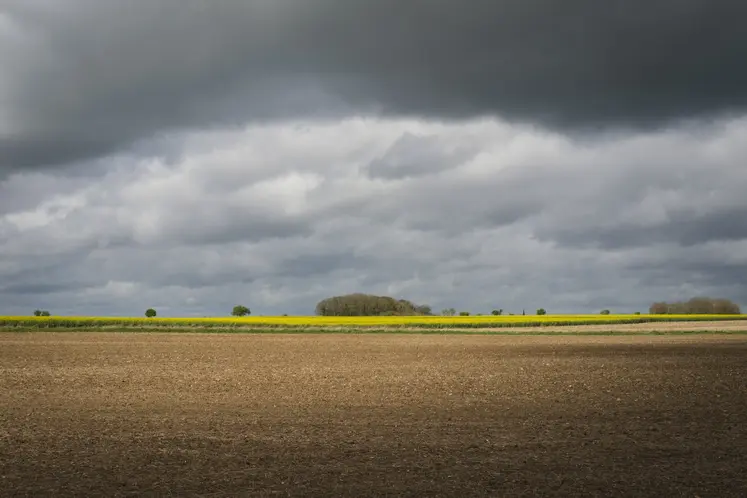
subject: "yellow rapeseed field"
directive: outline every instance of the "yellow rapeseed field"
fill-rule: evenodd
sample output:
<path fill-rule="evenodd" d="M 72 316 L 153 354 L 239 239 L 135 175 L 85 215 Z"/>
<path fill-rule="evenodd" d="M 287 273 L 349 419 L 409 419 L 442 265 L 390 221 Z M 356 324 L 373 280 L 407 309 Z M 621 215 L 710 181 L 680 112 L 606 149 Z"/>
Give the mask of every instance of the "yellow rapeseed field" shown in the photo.
<path fill-rule="evenodd" d="M 385 316 L 371 317 L 273 316 L 186 318 L 152 317 L 96 317 L 74 316 L 41 317 L 29 316 L 10 316 L 0 317 L 0 327 L 51 328 L 93 328 L 98 327 L 121 328 L 133 327 L 138 328 L 271 328 L 279 329 L 290 328 L 321 328 L 326 327 L 351 328 L 484 328 L 549 325 L 578 325 L 652 322 L 736 320 L 747 319 L 746 315 L 509 315 L 499 316 L 488 315 L 484 316 Z"/>

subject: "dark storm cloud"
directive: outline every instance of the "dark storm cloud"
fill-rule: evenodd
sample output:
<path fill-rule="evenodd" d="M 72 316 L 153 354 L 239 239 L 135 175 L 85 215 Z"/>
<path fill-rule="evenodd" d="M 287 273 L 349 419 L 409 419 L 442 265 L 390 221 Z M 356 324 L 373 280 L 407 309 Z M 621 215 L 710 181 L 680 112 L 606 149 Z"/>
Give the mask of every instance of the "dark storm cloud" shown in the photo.
<path fill-rule="evenodd" d="M 640 287 L 648 289 L 657 289 L 659 297 L 657 301 L 667 301 L 684 300 L 700 295 L 706 295 L 719 298 L 727 298 L 741 304 L 744 311 L 747 301 L 747 286 L 744 279 L 747 274 L 747 260 L 725 257 L 722 251 L 709 249 L 694 257 L 682 253 L 675 247 L 670 246 L 670 252 L 664 257 L 627 265 L 621 270 L 626 273 L 640 275 Z"/>
<path fill-rule="evenodd" d="M 355 255 L 351 252 L 344 252 L 337 251 L 326 254 L 301 254 L 282 261 L 279 265 L 277 276 L 304 278 L 329 274 L 335 271 L 347 269 L 355 269 L 362 270 L 374 262 L 369 258 Z"/>
<path fill-rule="evenodd" d="M 547 0 L 432 0 L 428 1 L 360 0 L 151 1 L 73 0 L 66 2 L 10 0 L 0 12 L 0 172 L 53 165 L 98 156 L 174 128 L 201 128 L 287 118 L 327 117 L 364 113 L 452 118 L 489 115 L 569 129 L 614 125 L 639 127 L 744 110 L 747 100 L 747 31 L 743 27 L 747 6 L 742 0 L 570 0 L 562 2 Z"/>
<path fill-rule="evenodd" d="M 669 261 L 658 262 L 655 266 L 651 264 L 630 265 L 626 268 L 630 271 L 637 271 L 645 275 L 644 282 L 655 287 L 664 284 L 672 285 L 682 285 L 683 281 L 693 284 L 727 289 L 731 287 L 738 290 L 739 295 L 734 297 L 740 302 L 747 302 L 747 287 L 744 283 L 744 278 L 747 273 L 747 262 L 739 262 L 720 260 L 718 254 L 714 254 L 690 261 L 686 258 L 680 258 Z"/>
<path fill-rule="evenodd" d="M 77 281 L 76 283 L 64 284 L 51 284 L 39 283 L 21 284 L 7 285 L 0 288 L 0 294 L 33 295 L 37 295 L 61 292 L 69 290 L 79 290 L 81 286 Z"/>
<path fill-rule="evenodd" d="M 679 210 L 670 214 L 667 220 L 651 225 L 645 225 L 626 223 L 612 223 L 606 226 L 592 227 L 560 227 L 548 234 L 542 233 L 541 238 L 555 241 L 560 244 L 574 247 L 592 246 L 604 249 L 614 249 L 646 246 L 662 242 L 673 242 L 683 247 L 691 246 L 713 241 L 736 241 L 747 239 L 747 206 L 736 206 L 731 209 L 704 213 L 698 213 L 691 210 Z"/>
<path fill-rule="evenodd" d="M 159 236 L 168 241 L 169 244 L 178 243 L 189 244 L 225 244 L 240 241 L 259 241 L 276 238 L 290 238 L 297 235 L 310 234 L 310 229 L 305 221 L 278 217 L 274 219 L 262 219 L 249 217 L 241 220 L 231 219 L 231 214 L 227 212 L 224 218 L 216 219 L 199 217 L 195 219 L 185 219 L 183 226 L 173 229 L 167 227 Z"/>

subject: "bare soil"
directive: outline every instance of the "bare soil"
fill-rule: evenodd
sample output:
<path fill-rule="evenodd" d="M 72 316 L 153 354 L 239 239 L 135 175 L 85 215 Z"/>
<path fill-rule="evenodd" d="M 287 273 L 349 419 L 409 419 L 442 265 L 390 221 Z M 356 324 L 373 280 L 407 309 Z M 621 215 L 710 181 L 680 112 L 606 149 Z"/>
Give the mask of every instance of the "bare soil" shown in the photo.
<path fill-rule="evenodd" d="M 0 333 L 0 496 L 535 496 L 728 497 L 747 496 L 747 336 L 608 336 L 338 335 L 71 333 Z"/>
<path fill-rule="evenodd" d="M 524 333 L 529 332 L 565 332 L 571 334 L 595 332 L 637 332 L 641 333 L 652 332 L 700 331 L 705 332 L 742 332 L 747 333 L 747 320 L 725 320 L 723 321 L 704 321 L 658 322 L 621 324 L 619 323 L 588 325 L 573 325 L 518 327 L 493 327 L 474 329 L 476 328 L 449 328 L 448 331 L 467 332 L 488 332 L 492 331 Z M 401 330 L 413 331 L 422 330 L 413 327 Z"/>

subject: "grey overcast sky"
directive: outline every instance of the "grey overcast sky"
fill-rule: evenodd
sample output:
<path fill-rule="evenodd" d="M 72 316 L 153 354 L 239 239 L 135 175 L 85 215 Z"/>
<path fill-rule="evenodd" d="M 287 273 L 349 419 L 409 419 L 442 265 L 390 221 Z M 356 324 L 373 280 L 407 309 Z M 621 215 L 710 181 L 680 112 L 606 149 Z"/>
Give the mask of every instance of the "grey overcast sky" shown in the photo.
<path fill-rule="evenodd" d="M 256 314 L 311 314 L 320 298 L 351 292 L 386 294 L 432 305 L 485 313 L 493 309 L 583 313 L 647 311 L 650 302 L 704 295 L 730 298 L 747 308 L 747 4 L 739 0 L 396 0 L 0 0 L 0 314 L 28 314 L 40 307 L 55 314 L 140 315 L 152 305 L 164 316 L 227 315 L 234 304 L 246 304 Z"/>

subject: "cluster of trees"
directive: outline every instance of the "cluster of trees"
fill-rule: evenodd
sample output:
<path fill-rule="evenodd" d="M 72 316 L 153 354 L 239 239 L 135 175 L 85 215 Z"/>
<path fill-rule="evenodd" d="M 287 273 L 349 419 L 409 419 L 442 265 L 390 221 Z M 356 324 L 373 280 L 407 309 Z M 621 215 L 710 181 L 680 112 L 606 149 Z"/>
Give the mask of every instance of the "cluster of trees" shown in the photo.
<path fill-rule="evenodd" d="M 388 296 L 381 296 L 358 293 L 331 297 L 319 302 L 316 306 L 315 311 L 318 316 L 413 316 L 432 315 L 431 307 L 427 305 L 418 305 L 403 299 L 399 300 Z"/>
<path fill-rule="evenodd" d="M 43 316 L 47 317 L 50 316 L 50 312 L 45 310 L 40 310 L 38 309 L 34 311 L 34 316 Z"/>
<path fill-rule="evenodd" d="M 663 302 L 659 302 L 652 304 L 649 310 L 651 314 L 741 314 L 740 306 L 728 299 L 716 299 L 708 297 L 696 297 L 684 302 L 675 302 L 671 303 Z"/>

